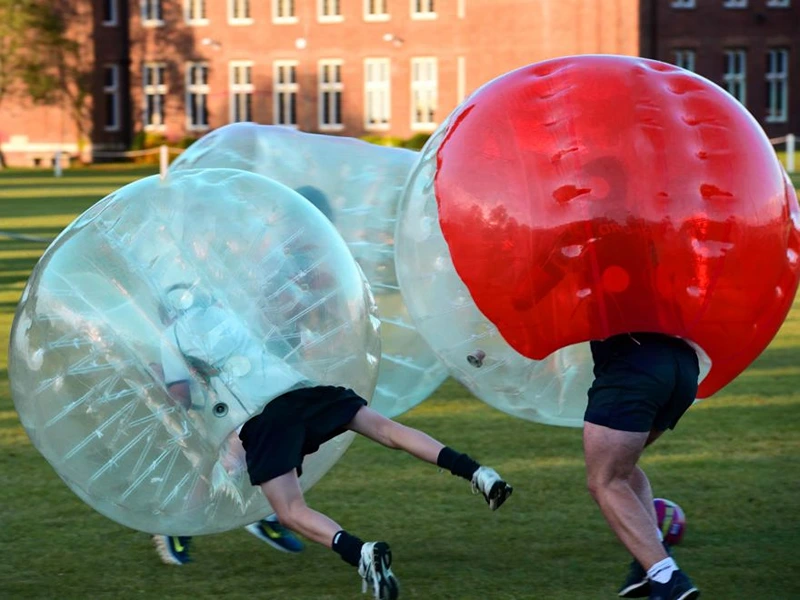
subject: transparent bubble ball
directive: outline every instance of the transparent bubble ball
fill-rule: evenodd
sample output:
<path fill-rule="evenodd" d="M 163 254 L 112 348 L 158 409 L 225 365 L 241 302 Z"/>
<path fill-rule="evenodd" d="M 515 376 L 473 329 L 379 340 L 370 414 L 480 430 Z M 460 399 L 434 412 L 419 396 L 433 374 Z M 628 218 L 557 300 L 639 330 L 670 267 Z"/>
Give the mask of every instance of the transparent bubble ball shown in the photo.
<path fill-rule="evenodd" d="M 197 168 L 236 168 L 261 174 L 295 189 L 332 221 L 364 272 L 376 297 L 381 321 L 382 356 L 377 387 L 371 406 L 386 417 L 394 417 L 412 408 L 429 396 L 447 378 L 447 371 L 415 327 L 400 293 L 394 262 L 396 215 L 404 183 L 419 153 L 403 149 L 377 146 L 353 138 L 305 133 L 283 127 L 238 122 L 215 130 L 193 144 L 170 167 L 171 172 Z"/>
<path fill-rule="evenodd" d="M 259 488 L 251 486 L 236 430 L 282 392 L 311 384 L 347 385 L 369 400 L 376 382 L 380 352 L 379 325 L 369 287 L 343 240 L 327 219 L 293 190 L 259 175 L 234 170 L 216 169 L 171 173 L 164 181 L 152 176 L 123 187 L 88 210 L 63 231 L 41 257 L 23 293 L 11 330 L 9 373 L 15 407 L 32 442 L 76 494 L 101 513 L 126 526 L 151 533 L 189 535 L 219 532 L 254 522 L 272 512 Z M 350 432 L 330 441 L 305 460 L 301 485 L 307 490 L 338 460 L 353 438 Z"/>
<path fill-rule="evenodd" d="M 587 391 L 592 382 L 592 360 L 588 343 L 565 347 L 542 360 L 533 360 L 518 353 L 502 336 L 495 325 L 481 313 L 454 267 L 447 242 L 441 230 L 434 188 L 437 152 L 450 120 L 439 127 L 423 149 L 409 177 L 398 211 L 395 260 L 402 294 L 418 331 L 449 370 L 451 375 L 467 387 L 474 395 L 488 404 L 513 416 L 538 423 L 581 428 L 587 401 Z"/>

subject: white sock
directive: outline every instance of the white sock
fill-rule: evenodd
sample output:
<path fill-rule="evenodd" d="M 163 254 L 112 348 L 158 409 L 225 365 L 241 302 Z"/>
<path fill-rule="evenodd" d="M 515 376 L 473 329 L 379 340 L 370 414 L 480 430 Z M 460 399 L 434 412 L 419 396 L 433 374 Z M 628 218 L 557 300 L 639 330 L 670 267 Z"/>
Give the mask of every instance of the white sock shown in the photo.
<path fill-rule="evenodd" d="M 671 578 L 674 571 L 679 570 L 673 558 L 669 557 L 653 565 L 647 572 L 648 578 L 658 583 L 667 583 Z"/>

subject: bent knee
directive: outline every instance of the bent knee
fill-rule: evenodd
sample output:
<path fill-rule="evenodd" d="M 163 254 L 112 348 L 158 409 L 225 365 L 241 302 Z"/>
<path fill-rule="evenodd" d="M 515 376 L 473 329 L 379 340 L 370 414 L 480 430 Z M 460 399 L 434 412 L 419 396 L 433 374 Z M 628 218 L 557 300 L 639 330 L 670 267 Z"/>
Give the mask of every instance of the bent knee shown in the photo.
<path fill-rule="evenodd" d="M 303 520 L 303 516 L 309 508 L 303 500 L 295 500 L 280 507 L 273 507 L 278 520 L 283 526 L 295 531 Z"/>

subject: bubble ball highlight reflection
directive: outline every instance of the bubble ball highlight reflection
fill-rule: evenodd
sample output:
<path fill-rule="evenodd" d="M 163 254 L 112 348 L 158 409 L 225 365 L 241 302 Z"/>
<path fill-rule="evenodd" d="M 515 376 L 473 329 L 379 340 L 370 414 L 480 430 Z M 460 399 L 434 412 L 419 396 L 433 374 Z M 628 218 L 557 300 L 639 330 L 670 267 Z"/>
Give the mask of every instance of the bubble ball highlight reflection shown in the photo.
<path fill-rule="evenodd" d="M 397 208 L 406 178 L 417 156 L 417 152 L 396 148 L 384 147 L 345 137 L 304 133 L 283 127 L 238 123 L 219 128 L 197 141 L 170 166 L 170 173 L 189 168 L 236 168 L 264 175 L 292 188 L 305 197 L 331 220 L 348 245 L 353 255 L 363 270 L 375 295 L 381 320 L 382 356 L 377 387 L 371 406 L 383 415 L 391 418 L 409 410 L 429 396 L 446 379 L 447 371 L 414 327 L 399 290 L 394 263 L 394 238 Z"/>
<path fill-rule="evenodd" d="M 359 267 L 332 225 L 295 192 L 269 179 L 240 171 L 218 169 L 170 174 L 164 182 L 151 176 L 118 190 L 85 212 L 54 241 L 39 261 L 24 292 L 12 325 L 9 370 L 15 407 L 33 443 L 75 493 L 100 512 L 123 525 L 153 533 L 189 535 L 222 531 L 254 522 L 271 511 L 260 490 L 250 485 L 235 430 L 281 392 L 310 383 L 347 385 L 369 399 L 377 378 L 379 339 L 374 303 Z M 336 462 L 351 441 L 352 433 L 330 441 L 306 460 L 301 484 L 308 489 Z M 187 390 L 178 394 L 180 380 L 187 380 Z"/>
<path fill-rule="evenodd" d="M 585 342 L 629 331 L 656 331 L 685 338 L 694 344 L 709 371 L 701 384 L 700 397 L 710 395 L 735 377 L 766 347 L 781 325 L 795 296 L 800 270 L 800 215 L 796 196 L 761 127 L 734 98 L 708 80 L 670 65 L 644 59 L 614 56 L 580 56 L 550 60 L 507 73 L 479 89 L 452 114 L 426 146 L 410 179 L 398 228 L 397 261 L 404 296 L 417 326 L 430 343 L 446 330 L 448 340 L 439 340 L 437 352 L 483 398 L 493 396 L 503 404 L 502 379 L 532 389 L 529 371 L 573 348 L 580 358 L 564 362 L 583 373 L 576 376 L 582 401 L 591 376 Z M 464 360 L 474 346 L 486 354 L 484 365 L 507 373 L 478 392 L 486 376 Z M 494 346 L 481 348 L 484 338 Z"/>

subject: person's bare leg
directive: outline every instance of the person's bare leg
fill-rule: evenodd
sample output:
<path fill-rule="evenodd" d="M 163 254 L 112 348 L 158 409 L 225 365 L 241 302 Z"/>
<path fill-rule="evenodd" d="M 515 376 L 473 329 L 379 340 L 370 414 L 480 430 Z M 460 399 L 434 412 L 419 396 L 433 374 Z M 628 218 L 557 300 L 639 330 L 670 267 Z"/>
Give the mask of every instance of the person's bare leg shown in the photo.
<path fill-rule="evenodd" d="M 648 511 L 652 521 L 654 528 L 658 529 L 658 522 L 654 504 L 654 497 L 650 483 L 644 471 L 637 465 L 634 469 L 631 477 L 630 482 L 632 488 L 641 502 Z M 663 431 L 650 431 L 650 433 L 644 446 L 647 447 L 660 437 Z"/>
<path fill-rule="evenodd" d="M 584 449 L 587 472 L 587 481 L 590 492 L 613 531 L 639 563 L 647 570 L 668 556 L 657 536 L 651 491 L 649 505 L 644 503 L 637 492 L 644 492 L 643 488 L 646 478 L 641 470 L 637 471 L 637 463 L 648 439 L 648 433 L 619 431 L 587 422 L 584 425 Z"/>
<path fill-rule="evenodd" d="M 384 417 L 368 407 L 362 407 L 348 425 L 349 429 L 367 437 L 389 448 L 403 450 L 419 459 L 448 470 L 452 473 L 471 482 L 475 490 L 480 491 L 491 510 L 497 510 L 511 494 L 514 488 L 504 481 L 494 469 L 482 466 L 472 458 L 447 447 L 439 441 L 420 431 L 403 425 Z"/>
<path fill-rule="evenodd" d="M 333 539 L 336 533 L 342 530 L 341 526 L 327 516 L 312 509 L 306 505 L 296 472 L 294 470 L 260 485 L 262 491 L 275 512 L 280 523 L 284 526 L 319 544 L 332 548 Z"/>
<path fill-rule="evenodd" d="M 404 450 L 417 458 L 435 465 L 441 450 L 446 446 L 430 436 L 418 430 L 408 427 L 384 417 L 375 411 L 367 407 L 362 407 L 348 425 L 348 429 L 365 436 L 389 448 Z"/>
<path fill-rule="evenodd" d="M 658 529 L 657 517 L 654 505 L 654 498 L 651 486 L 645 473 L 640 467 L 636 466 L 632 473 L 629 481 L 631 488 L 636 495 L 642 505 L 646 509 L 652 525 L 654 529 Z"/>

